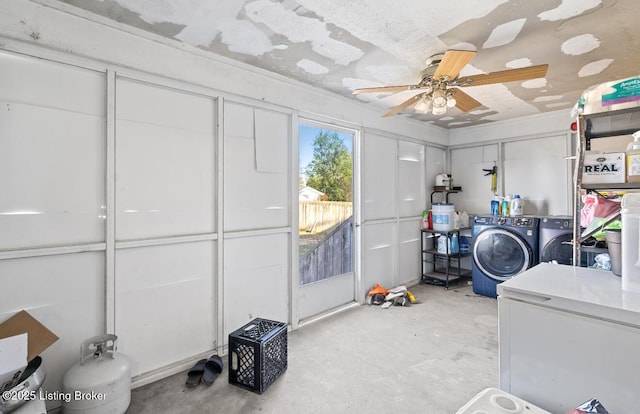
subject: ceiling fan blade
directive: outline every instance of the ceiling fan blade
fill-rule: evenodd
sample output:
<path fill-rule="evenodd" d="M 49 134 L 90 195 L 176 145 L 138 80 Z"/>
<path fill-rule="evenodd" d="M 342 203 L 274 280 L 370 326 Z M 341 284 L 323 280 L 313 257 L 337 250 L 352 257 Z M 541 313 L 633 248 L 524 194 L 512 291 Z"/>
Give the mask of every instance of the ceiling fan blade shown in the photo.
<path fill-rule="evenodd" d="M 461 86 L 475 86 L 491 84 L 525 80 L 541 78 L 547 75 L 548 64 L 543 64 L 524 68 L 501 71 L 484 74 L 467 76 L 458 79 L 455 83 Z M 463 85 L 468 82 L 471 82 L 467 85 Z"/>
<path fill-rule="evenodd" d="M 410 90 L 420 89 L 421 87 L 417 85 L 400 85 L 396 86 L 389 86 L 381 87 L 363 88 L 357 89 L 352 92 L 352 94 L 372 93 L 381 92 L 396 92 Z"/>
<path fill-rule="evenodd" d="M 476 53 L 475 51 L 450 50 L 446 51 L 433 76 L 434 79 L 438 79 L 442 76 L 447 76 L 451 80 L 455 79 L 463 68 L 472 60 Z"/>
<path fill-rule="evenodd" d="M 423 94 L 418 94 L 408 99 L 402 103 L 398 105 L 388 112 L 383 115 L 383 117 L 386 117 L 394 115 L 414 104 L 418 101 Z"/>
<path fill-rule="evenodd" d="M 456 102 L 455 106 L 459 109 L 464 112 L 468 112 L 482 105 L 481 103 L 476 100 L 472 97 L 461 90 L 456 88 L 450 88 L 447 90 L 454 93 L 453 97 L 455 98 Z"/>

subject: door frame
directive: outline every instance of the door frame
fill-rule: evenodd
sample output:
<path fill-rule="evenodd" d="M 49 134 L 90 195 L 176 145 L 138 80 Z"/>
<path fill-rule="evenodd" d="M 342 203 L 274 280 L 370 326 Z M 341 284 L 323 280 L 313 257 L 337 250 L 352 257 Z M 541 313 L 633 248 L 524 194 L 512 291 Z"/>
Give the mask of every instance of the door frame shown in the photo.
<path fill-rule="evenodd" d="M 290 318 L 292 329 L 296 329 L 300 325 L 305 324 L 358 304 L 357 294 L 361 289 L 361 241 L 360 230 L 361 218 L 360 199 L 361 165 L 360 154 L 362 131 L 360 127 L 342 122 L 338 123 L 334 120 L 320 120 L 317 115 L 303 115 L 295 114 L 292 118 L 292 142 L 291 171 L 296 173 L 291 178 L 291 229 L 291 251 Z M 300 125 L 306 125 L 334 131 L 347 133 L 353 135 L 352 150 L 352 175 L 353 237 L 352 241 L 353 255 L 353 268 L 352 272 L 300 287 L 299 280 L 299 247 L 298 224 L 299 220 L 298 191 L 299 159 L 299 144 L 298 129 Z M 307 293 L 301 290 L 317 290 L 319 294 L 325 294 L 331 290 L 327 285 L 331 284 L 332 279 L 342 286 L 348 285 L 352 286 L 352 300 L 348 303 L 325 309 L 314 315 L 301 315 L 302 300 L 306 300 Z M 350 278 L 350 282 L 343 279 Z"/>

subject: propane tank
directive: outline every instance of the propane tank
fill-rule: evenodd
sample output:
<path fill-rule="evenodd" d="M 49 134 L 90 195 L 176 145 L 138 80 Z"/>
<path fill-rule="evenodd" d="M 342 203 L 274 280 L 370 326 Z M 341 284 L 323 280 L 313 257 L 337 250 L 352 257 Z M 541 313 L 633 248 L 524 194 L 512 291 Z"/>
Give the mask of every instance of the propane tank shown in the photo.
<path fill-rule="evenodd" d="M 117 335 L 108 334 L 88 339 L 81 344 L 80 355 L 80 361 L 71 367 L 65 374 L 63 378 L 63 393 L 70 398 L 63 399 L 63 413 L 124 414 L 130 404 L 131 394 L 131 366 L 129 358 L 125 355 L 117 352 Z"/>

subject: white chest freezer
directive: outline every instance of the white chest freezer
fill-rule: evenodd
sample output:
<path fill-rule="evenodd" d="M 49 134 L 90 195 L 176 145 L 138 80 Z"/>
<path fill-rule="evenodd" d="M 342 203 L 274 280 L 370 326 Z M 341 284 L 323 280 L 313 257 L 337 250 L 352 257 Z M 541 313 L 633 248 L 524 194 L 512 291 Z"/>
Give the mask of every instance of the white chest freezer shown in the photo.
<path fill-rule="evenodd" d="M 611 413 L 635 413 L 640 411 L 637 387 L 640 382 L 640 294 L 621 290 L 621 278 L 606 271 L 546 263 L 542 263 L 498 286 L 499 358 L 500 388 L 553 413 L 564 413 L 593 398 L 597 398 Z"/>

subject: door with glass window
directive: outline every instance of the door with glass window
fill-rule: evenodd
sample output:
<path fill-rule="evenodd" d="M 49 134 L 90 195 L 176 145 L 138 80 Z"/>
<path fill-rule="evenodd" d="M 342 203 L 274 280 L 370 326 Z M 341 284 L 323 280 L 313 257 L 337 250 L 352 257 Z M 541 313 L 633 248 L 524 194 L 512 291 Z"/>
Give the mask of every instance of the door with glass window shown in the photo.
<path fill-rule="evenodd" d="M 355 297 L 354 246 L 354 153 L 353 149 L 356 136 L 356 131 L 310 122 L 304 122 L 299 125 L 298 228 L 299 287 L 298 304 L 299 319 L 303 320 L 353 302 Z"/>

